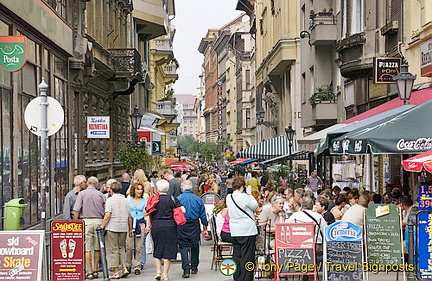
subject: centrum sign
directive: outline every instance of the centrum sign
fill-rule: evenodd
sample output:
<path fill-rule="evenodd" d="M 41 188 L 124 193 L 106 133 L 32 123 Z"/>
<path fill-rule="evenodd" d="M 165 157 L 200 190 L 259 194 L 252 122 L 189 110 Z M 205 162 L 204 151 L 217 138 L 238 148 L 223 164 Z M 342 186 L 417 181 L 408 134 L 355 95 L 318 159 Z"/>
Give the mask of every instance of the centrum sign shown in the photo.
<path fill-rule="evenodd" d="M 23 68 L 26 62 L 26 47 L 25 49 L 26 37 L 24 36 L 0 36 L 0 67 L 10 72 L 14 72 L 18 71 Z"/>

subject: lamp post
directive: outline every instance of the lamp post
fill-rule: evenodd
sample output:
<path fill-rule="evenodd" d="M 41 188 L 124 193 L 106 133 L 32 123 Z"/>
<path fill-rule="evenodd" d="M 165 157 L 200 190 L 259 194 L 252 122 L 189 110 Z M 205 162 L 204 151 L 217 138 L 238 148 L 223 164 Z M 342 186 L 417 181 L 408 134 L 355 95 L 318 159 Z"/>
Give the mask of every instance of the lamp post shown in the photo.
<path fill-rule="evenodd" d="M 139 111 L 137 106 L 132 110 L 134 111 L 130 114 L 130 118 L 133 132 L 132 133 L 132 139 L 135 143 L 136 142 L 138 141 L 138 134 L 137 130 L 140 128 L 142 120 L 142 116 L 143 116 Z"/>
<path fill-rule="evenodd" d="M 406 101 L 410 99 L 412 91 L 413 84 L 415 79 L 416 79 L 416 76 L 408 72 L 408 63 L 404 60 L 402 65 L 401 66 L 401 70 L 399 74 L 392 79 L 396 81 L 396 85 L 398 90 L 399 98 L 404 101 L 404 104 L 406 104 Z"/>
<path fill-rule="evenodd" d="M 182 148 L 181 148 L 179 144 L 177 147 L 178 160 L 181 161 Z"/>
<path fill-rule="evenodd" d="M 290 167 L 290 171 L 292 168 L 292 144 L 295 133 L 295 131 L 290 124 L 289 126 L 285 128 L 285 130 L 289 143 L 289 153 Z"/>

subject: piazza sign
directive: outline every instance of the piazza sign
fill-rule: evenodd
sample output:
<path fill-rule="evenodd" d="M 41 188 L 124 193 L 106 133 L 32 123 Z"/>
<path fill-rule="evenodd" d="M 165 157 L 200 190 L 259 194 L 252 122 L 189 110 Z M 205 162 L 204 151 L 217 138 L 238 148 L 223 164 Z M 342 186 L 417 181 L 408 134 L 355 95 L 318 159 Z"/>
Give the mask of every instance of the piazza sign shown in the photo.
<path fill-rule="evenodd" d="M 0 36 L 0 67 L 9 72 L 14 72 L 18 71 L 23 68 L 26 63 L 26 47 L 25 49 L 26 37 L 24 36 Z"/>

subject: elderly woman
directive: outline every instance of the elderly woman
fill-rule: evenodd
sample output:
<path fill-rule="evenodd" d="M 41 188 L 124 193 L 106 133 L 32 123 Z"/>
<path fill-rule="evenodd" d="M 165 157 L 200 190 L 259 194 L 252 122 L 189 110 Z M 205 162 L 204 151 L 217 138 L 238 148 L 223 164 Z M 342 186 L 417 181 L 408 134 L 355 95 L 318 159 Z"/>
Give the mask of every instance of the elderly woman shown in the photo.
<path fill-rule="evenodd" d="M 142 255 L 145 255 L 145 247 L 143 247 L 146 235 L 147 234 L 145 228 L 146 223 L 144 213 L 145 206 L 147 201 L 143 196 L 144 192 L 144 187 L 140 182 L 134 181 L 131 186 L 129 195 L 127 198 L 129 203 L 132 220 L 133 236 L 127 238 L 126 243 L 126 264 L 129 271 L 133 268 L 135 274 L 138 275 L 141 273 L 141 265 Z"/>
<path fill-rule="evenodd" d="M 255 251 L 256 237 L 258 233 L 256 222 L 254 218 L 254 211 L 258 206 L 258 202 L 251 194 L 250 187 L 245 194 L 245 181 L 243 177 L 236 177 L 233 181 L 233 193 L 227 196 L 226 201 L 228 208 L 228 212 L 230 219 L 230 226 L 235 226 L 230 228 L 233 244 L 233 258 L 237 265 L 237 270 L 234 274 L 234 281 L 252 281 L 254 278 L 254 272 L 246 270 L 246 263 L 255 263 Z"/>
<path fill-rule="evenodd" d="M 130 209 L 128 201 L 121 193 L 122 186 L 117 182 L 111 183 L 111 189 L 113 193 L 112 197 L 107 199 L 105 209 L 105 214 L 102 222 L 101 227 L 107 231 L 105 236 L 108 266 L 113 270 L 113 274 L 108 278 L 113 279 L 119 279 L 127 276 L 129 272 L 126 267 L 125 256 L 125 251 L 124 251 L 126 239 L 128 234 L 132 237 L 132 220 L 130 214 Z M 122 265 L 122 273 L 119 273 L 118 265 Z"/>
<path fill-rule="evenodd" d="M 177 226 L 173 216 L 173 209 L 177 207 L 182 207 L 181 203 L 176 197 L 167 195 L 169 188 L 169 182 L 165 180 L 159 180 L 156 184 L 156 189 L 159 194 L 159 200 L 151 213 L 151 224 L 149 223 L 146 228 L 147 231 L 151 230 L 154 246 L 153 257 L 155 258 L 156 270 L 155 280 L 169 280 L 168 274 L 170 266 L 171 260 L 176 258 L 177 254 L 178 237 Z M 162 273 L 162 259 L 164 268 Z M 149 206 L 147 206 L 146 211 L 149 211 Z M 152 197 L 148 198 L 150 202 Z M 182 212 L 185 212 L 184 207 Z"/>

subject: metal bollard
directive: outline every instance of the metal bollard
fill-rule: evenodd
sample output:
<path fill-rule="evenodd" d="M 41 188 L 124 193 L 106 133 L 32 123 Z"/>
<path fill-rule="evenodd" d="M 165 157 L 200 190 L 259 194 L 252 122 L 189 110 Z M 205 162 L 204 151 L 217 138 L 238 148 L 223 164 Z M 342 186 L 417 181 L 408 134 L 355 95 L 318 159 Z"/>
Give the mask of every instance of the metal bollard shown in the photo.
<path fill-rule="evenodd" d="M 108 268 L 106 258 L 106 252 L 105 245 L 104 234 L 103 236 L 104 231 L 99 225 L 96 229 L 97 235 L 99 241 L 100 247 L 100 258 L 102 263 L 103 273 L 103 280 L 106 281 L 110 280 L 109 277 Z"/>

